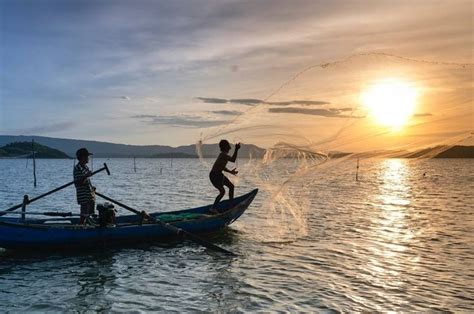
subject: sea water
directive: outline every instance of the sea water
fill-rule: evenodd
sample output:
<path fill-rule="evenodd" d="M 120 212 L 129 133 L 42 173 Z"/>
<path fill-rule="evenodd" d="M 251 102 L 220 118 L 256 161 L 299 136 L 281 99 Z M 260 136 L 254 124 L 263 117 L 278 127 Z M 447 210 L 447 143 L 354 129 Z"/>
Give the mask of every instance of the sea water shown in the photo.
<path fill-rule="evenodd" d="M 474 160 L 436 159 L 426 160 L 376 159 L 360 161 L 359 180 L 355 180 L 355 161 L 348 160 L 336 167 L 313 171 L 290 184 L 297 202 L 308 204 L 305 214 L 295 219 L 280 220 L 265 204 L 271 201 L 270 193 L 261 190 L 254 202 L 243 216 L 211 241 L 238 254 L 236 259 L 220 255 L 186 241 L 166 244 L 142 245 L 124 248 L 62 253 L 42 252 L 41 248 L 27 253 L 4 252 L 0 254 L 0 311 L 83 311 L 87 310 L 124 311 L 311 311 L 446 311 L 474 311 Z M 152 212 L 178 210 L 211 203 L 217 193 L 208 181 L 207 168 L 196 159 L 136 159 L 136 173 L 132 159 L 94 159 L 94 171 L 107 161 L 112 173 L 110 177 L 102 172 L 91 179 L 99 191 L 134 207 Z M 72 180 L 73 160 L 37 160 L 38 187 L 33 189 L 32 167 L 24 159 L 0 160 L 0 210 L 21 202 L 24 194 L 35 196 Z M 27 206 L 29 211 L 78 211 L 74 188 L 70 187 Z M 250 172 L 242 171 L 236 190 L 236 196 L 255 188 Z M 290 234 L 280 232 L 289 228 L 288 224 L 304 224 L 305 228 Z M 245 161 L 241 161 L 241 168 L 245 168 Z"/>

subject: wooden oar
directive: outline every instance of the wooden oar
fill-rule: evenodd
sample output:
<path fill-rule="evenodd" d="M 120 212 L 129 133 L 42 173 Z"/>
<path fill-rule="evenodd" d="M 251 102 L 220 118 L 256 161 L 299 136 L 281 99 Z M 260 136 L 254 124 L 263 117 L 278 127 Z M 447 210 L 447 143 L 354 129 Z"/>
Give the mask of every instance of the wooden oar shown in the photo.
<path fill-rule="evenodd" d="M 117 205 L 134 213 L 138 215 L 147 217 L 150 220 L 169 230 L 177 235 L 184 235 L 189 239 L 207 248 L 233 256 L 238 256 L 232 252 L 222 248 L 194 234 L 165 222 L 164 222 L 149 215 L 144 211 L 139 211 L 111 198 L 104 195 L 96 191 L 96 195 L 101 197 Z"/>
<path fill-rule="evenodd" d="M 81 216 L 78 214 L 74 214 L 71 212 L 27 212 L 28 215 L 35 215 L 54 216 L 64 217 Z M 22 215 L 25 213 L 19 212 L 12 212 L 0 211 L 0 214 L 5 215 Z"/>
<path fill-rule="evenodd" d="M 33 198 L 28 200 L 27 204 L 29 204 L 44 197 L 61 190 L 77 182 L 79 182 L 84 179 L 79 179 L 74 181 L 73 181 L 63 185 L 50 191 Z M 23 203 L 16 205 L 0 213 L 0 217 L 23 206 Z M 106 163 L 104 163 L 102 168 L 99 169 L 93 172 L 92 172 L 91 176 L 95 175 L 96 174 L 105 170 L 109 176 L 110 172 L 108 168 Z"/>

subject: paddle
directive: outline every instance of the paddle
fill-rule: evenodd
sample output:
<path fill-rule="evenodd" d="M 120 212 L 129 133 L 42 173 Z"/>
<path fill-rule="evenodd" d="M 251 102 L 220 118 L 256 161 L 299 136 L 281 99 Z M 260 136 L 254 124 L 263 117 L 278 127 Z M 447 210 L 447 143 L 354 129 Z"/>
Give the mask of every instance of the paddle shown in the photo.
<path fill-rule="evenodd" d="M 177 235 L 183 235 L 194 242 L 212 250 L 223 253 L 233 256 L 238 256 L 232 252 L 222 248 L 194 234 L 165 222 L 150 216 L 144 211 L 139 211 L 124 204 L 120 202 L 110 198 L 96 191 L 96 195 L 97 195 L 115 204 L 136 214 L 142 216 L 146 216 L 150 220 L 171 231 Z"/>
<path fill-rule="evenodd" d="M 27 212 L 28 215 L 33 215 L 54 216 L 64 217 L 81 216 L 78 214 L 74 214 L 71 212 Z M 5 214 L 12 215 L 22 215 L 25 213 L 19 212 L 12 212 L 0 211 L 0 214 L 7 215 Z"/>
<path fill-rule="evenodd" d="M 29 204 L 44 197 L 61 190 L 77 182 L 79 182 L 83 179 L 78 179 L 80 180 L 73 181 L 63 185 L 50 191 L 33 198 L 28 200 L 26 204 Z M 0 212 L 0 216 L 2 216 L 10 212 L 22 207 L 25 203 L 21 203 L 21 204 L 16 205 L 2 212 Z M 104 163 L 104 167 L 101 168 L 93 172 L 92 172 L 91 176 L 95 175 L 96 174 L 105 170 L 109 176 L 110 172 L 108 168 L 106 163 Z"/>

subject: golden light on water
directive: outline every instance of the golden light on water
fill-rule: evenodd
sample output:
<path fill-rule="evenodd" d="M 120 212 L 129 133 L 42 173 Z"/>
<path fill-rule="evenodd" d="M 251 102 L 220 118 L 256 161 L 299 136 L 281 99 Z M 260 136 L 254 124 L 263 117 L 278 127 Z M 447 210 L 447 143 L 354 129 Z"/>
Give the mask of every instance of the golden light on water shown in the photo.
<path fill-rule="evenodd" d="M 400 277 L 407 267 L 403 262 L 402 256 L 412 243 L 413 234 L 407 227 L 409 216 L 412 195 L 411 194 L 411 187 L 408 178 L 410 175 L 410 168 L 407 161 L 402 159 L 385 159 L 380 165 L 378 176 L 379 181 L 378 192 L 373 195 L 373 200 L 376 210 L 373 215 L 372 222 L 372 232 L 368 238 L 374 239 L 373 244 L 367 248 L 372 252 L 367 263 L 367 269 L 371 275 L 371 280 L 376 282 L 376 284 L 393 289 L 399 289 L 404 284 Z"/>
<path fill-rule="evenodd" d="M 394 79 L 386 79 L 374 83 L 371 86 L 361 93 L 361 102 L 369 110 L 369 115 L 375 119 L 379 124 L 397 129 L 401 128 L 409 119 L 414 114 L 417 97 L 417 89 L 412 85 L 402 80 Z"/>

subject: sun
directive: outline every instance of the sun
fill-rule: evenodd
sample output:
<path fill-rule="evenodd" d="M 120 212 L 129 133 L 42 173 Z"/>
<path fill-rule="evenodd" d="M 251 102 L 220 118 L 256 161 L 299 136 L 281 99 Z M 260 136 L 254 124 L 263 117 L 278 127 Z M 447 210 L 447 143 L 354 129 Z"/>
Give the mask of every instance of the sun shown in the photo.
<path fill-rule="evenodd" d="M 379 124 L 396 129 L 401 128 L 409 119 L 414 113 L 418 93 L 416 87 L 406 81 L 395 79 L 385 79 L 372 83 L 366 90 L 361 93 L 361 101 L 363 105 L 367 107 L 370 116 L 372 116 Z"/>

